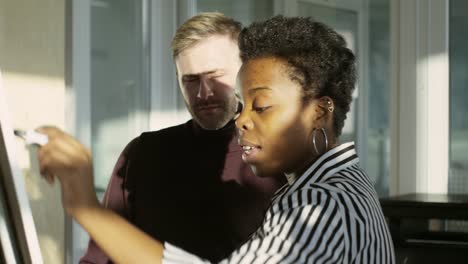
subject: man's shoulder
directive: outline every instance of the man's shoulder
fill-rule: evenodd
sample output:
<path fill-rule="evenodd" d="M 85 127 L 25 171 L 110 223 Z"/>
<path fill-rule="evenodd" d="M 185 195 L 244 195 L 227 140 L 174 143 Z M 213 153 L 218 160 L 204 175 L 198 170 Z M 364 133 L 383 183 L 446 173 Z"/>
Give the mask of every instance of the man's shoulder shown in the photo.
<path fill-rule="evenodd" d="M 162 140 L 177 137 L 189 135 L 191 126 L 192 124 L 192 120 L 190 120 L 185 123 L 174 126 L 169 127 L 158 130 L 145 132 L 140 135 L 140 140 Z"/>
<path fill-rule="evenodd" d="M 128 173 L 127 184 L 127 189 L 134 189 L 135 187 L 131 185 L 137 184 L 130 180 L 141 174 L 144 175 L 149 174 L 154 175 L 156 171 L 160 172 L 166 168 L 172 166 L 173 162 L 177 161 L 176 157 L 183 155 L 187 151 L 181 151 L 181 149 L 186 147 L 188 139 L 186 139 L 190 133 L 191 119 L 189 122 L 159 130 L 145 132 L 130 142 L 126 148 L 126 162 L 130 164 L 129 168 L 121 166 L 122 169 L 126 169 L 121 173 Z M 141 179 L 145 178 L 149 179 L 152 177 L 138 177 Z"/>

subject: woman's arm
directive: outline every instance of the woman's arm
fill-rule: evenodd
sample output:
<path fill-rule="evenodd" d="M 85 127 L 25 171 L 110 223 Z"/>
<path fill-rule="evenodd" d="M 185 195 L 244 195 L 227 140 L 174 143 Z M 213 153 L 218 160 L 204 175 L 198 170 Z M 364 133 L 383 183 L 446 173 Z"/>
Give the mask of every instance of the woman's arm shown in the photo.
<path fill-rule="evenodd" d="M 89 234 L 92 238 L 107 255 L 116 263 L 161 263 L 164 248 L 162 244 L 141 231 L 111 210 L 103 207 L 94 207 L 84 208 L 75 211 L 73 217 Z"/>
<path fill-rule="evenodd" d="M 123 218 L 112 211 L 101 206 L 94 190 L 91 152 L 71 136 L 56 128 L 44 127 L 37 130 L 49 136 L 49 142 L 40 148 L 38 155 L 42 175 L 49 179 L 58 178 L 61 184 L 63 208 L 73 218 L 89 233 L 91 237 L 114 262 L 119 263 L 160 263 L 163 255 L 163 245 L 150 237 L 129 223 Z"/>
<path fill-rule="evenodd" d="M 120 155 L 113 169 L 102 203 L 103 207 L 108 208 L 128 220 L 131 214 L 130 209 L 127 190 L 125 190 L 123 185 L 132 175 L 128 173 L 131 162 L 134 158 L 134 152 L 138 143 L 139 137 L 138 137 L 129 142 Z M 79 264 L 106 264 L 110 262 L 109 257 L 104 252 L 96 243 L 94 240 L 90 239 L 84 255 L 79 259 Z"/>

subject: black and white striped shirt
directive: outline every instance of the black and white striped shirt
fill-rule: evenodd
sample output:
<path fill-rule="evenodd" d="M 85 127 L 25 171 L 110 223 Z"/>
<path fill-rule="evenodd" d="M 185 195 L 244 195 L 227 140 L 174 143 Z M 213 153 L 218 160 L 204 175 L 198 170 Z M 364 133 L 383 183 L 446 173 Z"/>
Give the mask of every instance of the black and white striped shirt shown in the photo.
<path fill-rule="evenodd" d="M 221 263 L 395 263 L 393 246 L 391 237 L 375 191 L 366 174 L 359 168 L 357 155 L 355 150 L 354 143 L 345 143 L 327 152 L 314 162 L 302 176 L 279 190 L 273 198 L 262 225 L 252 236 L 248 241 Z M 163 263 L 209 263 L 172 245 L 165 243 Z"/>

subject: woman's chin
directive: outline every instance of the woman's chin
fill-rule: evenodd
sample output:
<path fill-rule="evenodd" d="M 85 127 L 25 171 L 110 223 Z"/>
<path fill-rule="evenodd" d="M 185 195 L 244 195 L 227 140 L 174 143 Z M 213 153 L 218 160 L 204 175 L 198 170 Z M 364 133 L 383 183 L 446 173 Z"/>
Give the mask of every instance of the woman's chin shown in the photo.
<path fill-rule="evenodd" d="M 271 168 L 266 168 L 258 165 L 250 164 L 249 164 L 254 174 L 259 177 L 264 178 L 285 177 L 284 176 L 284 174 L 278 171 Z"/>

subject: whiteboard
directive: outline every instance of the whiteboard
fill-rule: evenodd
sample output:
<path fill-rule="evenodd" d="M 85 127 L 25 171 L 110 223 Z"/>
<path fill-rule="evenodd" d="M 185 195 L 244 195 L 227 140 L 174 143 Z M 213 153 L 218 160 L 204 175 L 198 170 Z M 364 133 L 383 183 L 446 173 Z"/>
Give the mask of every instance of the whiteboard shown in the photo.
<path fill-rule="evenodd" d="M 3 258 L 0 262 L 4 261 L 8 264 L 25 263 L 42 264 L 43 262 L 36 230 L 34 223 L 31 209 L 25 187 L 24 177 L 18 163 L 15 159 L 17 156 L 15 150 L 13 129 L 11 125 L 7 103 L 6 94 L 3 85 L 1 71 L 0 72 L 0 187 L 0 244 L 2 252 L 0 253 Z"/>

